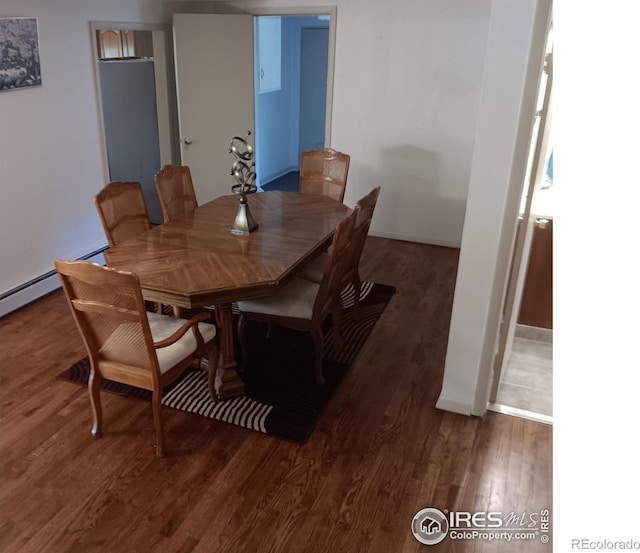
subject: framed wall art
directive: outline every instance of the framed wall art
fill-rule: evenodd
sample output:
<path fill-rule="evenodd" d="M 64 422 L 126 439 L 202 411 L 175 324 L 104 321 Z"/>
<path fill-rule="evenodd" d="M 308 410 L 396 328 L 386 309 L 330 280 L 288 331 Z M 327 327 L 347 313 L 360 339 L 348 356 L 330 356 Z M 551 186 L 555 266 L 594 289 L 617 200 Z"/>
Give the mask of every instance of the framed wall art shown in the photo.
<path fill-rule="evenodd" d="M 14 90 L 41 85 L 42 81 L 41 76 L 37 18 L 25 17 L 15 17 L 13 18 L 0 18 L 0 92 Z"/>

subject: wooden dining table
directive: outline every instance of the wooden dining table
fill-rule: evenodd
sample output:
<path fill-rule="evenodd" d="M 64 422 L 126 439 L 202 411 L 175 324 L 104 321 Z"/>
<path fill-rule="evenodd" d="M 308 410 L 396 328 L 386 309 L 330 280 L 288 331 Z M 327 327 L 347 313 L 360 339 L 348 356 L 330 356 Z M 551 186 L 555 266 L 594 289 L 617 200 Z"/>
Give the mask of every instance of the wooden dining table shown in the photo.
<path fill-rule="evenodd" d="M 270 296 L 328 247 L 337 226 L 351 212 L 348 207 L 328 197 L 287 192 L 272 191 L 247 196 L 250 209 L 259 227 L 249 235 L 237 235 L 229 232 L 238 208 L 239 197 L 233 194 L 220 197 L 197 208 L 191 215 L 165 223 L 107 250 L 104 255 L 109 266 L 134 273 L 139 277 L 144 299 L 183 308 L 194 309 L 213 306 L 220 337 L 221 358 L 215 380 L 215 394 L 220 400 L 244 394 L 244 386 L 238 372 L 234 353 L 232 307 L 234 301 Z"/>

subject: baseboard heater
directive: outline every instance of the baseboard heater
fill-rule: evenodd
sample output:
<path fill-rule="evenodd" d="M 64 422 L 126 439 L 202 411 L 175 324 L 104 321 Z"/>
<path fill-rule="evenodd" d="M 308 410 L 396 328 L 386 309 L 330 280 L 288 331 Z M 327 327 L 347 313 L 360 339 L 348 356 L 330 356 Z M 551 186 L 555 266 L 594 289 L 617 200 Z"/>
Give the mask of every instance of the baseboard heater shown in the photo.
<path fill-rule="evenodd" d="M 28 304 L 53 291 L 60 288 L 60 282 L 56 271 L 53 270 L 20 285 L 4 293 L 0 294 L 0 318 Z M 78 258 L 82 260 L 88 260 L 103 264 L 105 263 L 103 252 L 108 248 L 105 246 Z"/>

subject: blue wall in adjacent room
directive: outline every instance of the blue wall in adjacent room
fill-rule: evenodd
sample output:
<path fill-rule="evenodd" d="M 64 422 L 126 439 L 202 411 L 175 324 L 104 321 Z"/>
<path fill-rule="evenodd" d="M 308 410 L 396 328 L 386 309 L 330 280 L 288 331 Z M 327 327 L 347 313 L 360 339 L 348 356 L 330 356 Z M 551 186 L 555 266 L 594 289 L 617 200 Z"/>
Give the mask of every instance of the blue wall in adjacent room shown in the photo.
<path fill-rule="evenodd" d="M 282 55 L 281 90 L 259 94 L 256 93 L 255 154 L 258 184 L 262 185 L 290 171 L 299 169 L 299 121 L 300 99 L 300 50 L 302 27 L 329 27 L 329 21 L 319 19 L 315 16 L 282 16 Z M 258 82 L 257 67 L 255 82 Z M 326 106 L 319 106 L 323 111 Z M 255 37 L 253 43 L 258 44 Z"/>

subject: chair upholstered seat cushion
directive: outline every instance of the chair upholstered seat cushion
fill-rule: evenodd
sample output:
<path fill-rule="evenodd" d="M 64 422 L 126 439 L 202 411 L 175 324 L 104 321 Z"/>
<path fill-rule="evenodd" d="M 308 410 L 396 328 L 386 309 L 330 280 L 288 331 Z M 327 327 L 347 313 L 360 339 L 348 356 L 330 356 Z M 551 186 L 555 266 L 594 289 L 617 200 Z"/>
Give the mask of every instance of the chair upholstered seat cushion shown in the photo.
<path fill-rule="evenodd" d="M 236 302 L 240 311 L 251 313 L 272 315 L 291 318 L 310 320 L 312 319 L 313 309 L 320 285 L 317 283 L 299 278 L 295 278 L 280 289 L 274 296 L 253 300 L 242 301 Z"/>
<path fill-rule="evenodd" d="M 163 348 L 156 349 L 156 354 L 158 359 L 160 370 L 163 373 L 170 369 L 188 356 L 196 351 L 197 345 L 193 330 L 189 329 L 178 341 L 173 344 Z M 160 341 L 168 337 L 182 326 L 186 321 L 182 319 L 150 312 L 147 315 L 154 343 Z M 203 338 L 206 344 L 216 336 L 216 326 L 202 322 L 198 324 L 198 328 Z"/>
<path fill-rule="evenodd" d="M 322 280 L 326 266 L 328 262 L 328 253 L 323 252 L 320 256 L 307 265 L 299 275 L 302 278 L 313 282 L 320 283 Z"/>
<path fill-rule="evenodd" d="M 165 373 L 184 359 L 195 352 L 197 348 L 197 343 L 192 329 L 189 329 L 180 339 L 173 344 L 156 350 L 160 372 Z M 147 312 L 150 330 L 154 342 L 158 342 L 170 336 L 184 324 L 185 320 L 151 312 Z M 108 358 L 110 349 L 117 351 L 121 349 L 122 344 L 126 342 L 132 330 L 140 328 L 138 324 L 132 323 L 122 323 L 118 327 L 104 343 L 100 350 L 101 354 Z M 206 344 L 216 336 L 216 326 L 204 323 L 198 323 L 198 328 Z"/>

